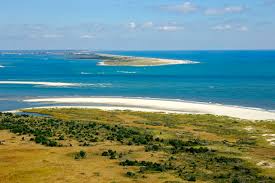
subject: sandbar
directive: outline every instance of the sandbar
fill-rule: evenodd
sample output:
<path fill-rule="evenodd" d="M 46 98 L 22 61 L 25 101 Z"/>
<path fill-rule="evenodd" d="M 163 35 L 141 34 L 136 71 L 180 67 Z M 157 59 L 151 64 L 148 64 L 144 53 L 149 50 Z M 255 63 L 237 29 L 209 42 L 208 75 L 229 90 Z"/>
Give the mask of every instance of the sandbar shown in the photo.
<path fill-rule="evenodd" d="M 153 98 L 135 98 L 113 97 L 81 97 L 73 98 L 70 97 L 66 98 L 45 98 L 27 99 L 23 102 L 41 103 L 54 104 L 79 104 L 84 108 L 88 107 L 80 104 L 88 105 L 94 108 L 99 108 L 101 107 L 96 105 L 107 105 L 108 107 L 100 108 L 102 109 L 107 108 L 115 110 L 124 110 L 147 111 L 156 112 L 179 113 L 202 114 L 210 114 L 222 116 L 226 116 L 243 119 L 252 120 L 275 120 L 275 112 L 270 111 L 256 108 L 251 108 L 236 106 L 225 105 L 208 103 L 203 103 L 187 101 L 177 100 L 151 99 Z M 67 107 L 72 107 L 71 105 Z"/>

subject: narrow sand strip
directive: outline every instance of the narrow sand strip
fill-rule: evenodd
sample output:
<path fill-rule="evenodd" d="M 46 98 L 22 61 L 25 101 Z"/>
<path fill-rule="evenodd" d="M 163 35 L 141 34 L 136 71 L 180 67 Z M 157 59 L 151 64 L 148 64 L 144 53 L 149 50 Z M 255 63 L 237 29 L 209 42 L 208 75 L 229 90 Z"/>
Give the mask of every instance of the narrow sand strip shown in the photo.
<path fill-rule="evenodd" d="M 166 62 L 169 64 L 196 64 L 200 63 L 200 62 L 188 60 L 183 60 L 169 59 L 157 58 L 149 57 L 145 57 L 129 56 L 116 55 L 110 54 L 96 54 L 100 56 L 113 57 L 130 59 L 139 59 L 143 60 L 143 59 L 159 61 Z"/>
<path fill-rule="evenodd" d="M 119 106 L 123 110 L 127 109 L 132 110 L 131 107 L 140 110 L 138 111 L 153 110 L 161 112 L 186 113 L 194 113 L 220 115 L 227 116 L 244 119 L 253 120 L 275 120 L 275 112 L 268 111 L 259 109 L 234 106 L 229 106 L 216 104 L 200 103 L 185 101 L 169 100 L 138 98 L 114 98 L 92 97 L 85 98 L 53 98 L 33 99 L 23 100 L 26 102 L 46 103 L 67 104 L 94 104 L 109 105 L 111 107 L 116 107 L 117 110 Z M 92 107 L 100 108 L 96 106 Z M 85 108 L 85 106 L 82 107 Z"/>
<path fill-rule="evenodd" d="M 77 86 L 80 85 L 75 83 L 71 83 L 55 82 L 41 82 L 25 81 L 0 81 L 0 84 L 13 84 L 28 85 L 38 85 L 53 86 Z"/>
<path fill-rule="evenodd" d="M 159 110 L 146 108 L 130 107 L 126 107 L 108 106 L 83 106 L 73 105 L 71 106 L 46 106 L 38 107 L 28 108 L 24 108 L 24 110 L 33 109 L 63 109 L 61 108 L 68 109 L 72 108 L 87 109 L 98 109 L 106 111 L 111 111 L 118 110 L 123 111 L 127 110 L 134 111 L 151 112 L 169 113 L 185 113 L 183 112 L 179 112 L 163 110 Z M 5 111 L 3 112 L 10 113 L 16 113 L 21 112 L 22 109 L 18 109 L 18 110 Z"/>
<path fill-rule="evenodd" d="M 94 84 L 78 83 L 72 83 L 56 82 L 44 82 L 28 81 L 0 81 L 0 84 L 9 84 L 26 85 L 39 85 L 43 86 L 58 87 L 73 87 L 90 86 L 97 86 L 106 87 L 112 84 L 98 83 Z"/>

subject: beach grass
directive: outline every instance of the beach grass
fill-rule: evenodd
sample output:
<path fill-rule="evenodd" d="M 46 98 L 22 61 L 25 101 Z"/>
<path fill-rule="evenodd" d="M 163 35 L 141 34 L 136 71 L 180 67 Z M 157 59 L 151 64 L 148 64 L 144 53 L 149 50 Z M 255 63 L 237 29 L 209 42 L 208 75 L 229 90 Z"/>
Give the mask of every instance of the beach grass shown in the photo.
<path fill-rule="evenodd" d="M 23 110 L 29 112 L 51 115 L 51 118 L 22 116 L 2 114 L 0 125 L 0 140 L 4 141 L 0 148 L 0 180 L 7 182 L 44 182 L 45 180 L 53 182 L 80 182 L 85 179 L 89 182 L 186 182 L 192 181 L 203 182 L 274 182 L 275 168 L 275 148 L 272 143 L 272 137 L 275 132 L 275 123 L 271 121 L 258 121 L 240 120 L 228 117 L 209 115 L 179 114 L 171 114 L 127 111 L 105 111 L 97 109 L 40 109 Z M 82 158 L 80 151 L 85 152 Z M 46 141 L 41 140 L 42 135 Z"/>

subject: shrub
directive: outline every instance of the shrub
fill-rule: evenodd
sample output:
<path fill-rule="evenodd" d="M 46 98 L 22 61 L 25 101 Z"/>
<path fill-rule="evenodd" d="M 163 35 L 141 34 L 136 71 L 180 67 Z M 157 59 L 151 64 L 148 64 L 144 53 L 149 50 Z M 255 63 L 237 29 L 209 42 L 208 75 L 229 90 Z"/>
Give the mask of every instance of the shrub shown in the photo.
<path fill-rule="evenodd" d="M 65 140 L 64 135 L 60 135 L 58 139 L 59 140 L 64 140 L 64 138 Z"/>
<path fill-rule="evenodd" d="M 81 151 L 75 154 L 75 159 L 82 159 L 86 158 L 86 152 L 82 150 Z"/>
<path fill-rule="evenodd" d="M 242 145 L 252 145 L 250 146 L 256 145 L 256 139 L 252 138 L 241 138 L 243 139 L 239 139 L 236 143 Z"/>
<path fill-rule="evenodd" d="M 118 154 L 117 152 L 110 149 L 107 151 L 102 152 L 102 154 L 100 155 L 105 156 L 109 156 L 111 160 L 112 159 L 117 159 L 117 157 L 122 157 L 122 153 Z"/>
<path fill-rule="evenodd" d="M 157 163 L 146 161 L 133 161 L 126 159 L 128 160 L 126 160 L 122 162 L 120 162 L 120 165 L 125 166 L 140 166 L 141 168 L 140 167 L 140 172 L 143 172 L 147 170 L 150 171 L 154 171 L 161 172 L 171 169 L 173 169 L 171 165 Z"/>
<path fill-rule="evenodd" d="M 187 181 L 190 181 L 195 182 L 196 181 L 196 177 L 193 175 L 189 176 L 187 179 Z"/>
<path fill-rule="evenodd" d="M 46 144 L 48 139 L 46 137 L 42 136 L 36 136 L 34 140 L 36 143 L 41 144 Z"/>
<path fill-rule="evenodd" d="M 154 145 L 149 145 L 145 146 L 145 150 L 146 152 L 151 151 L 159 151 L 161 148 L 161 146 L 156 144 L 152 144 Z"/>
<path fill-rule="evenodd" d="M 128 172 L 125 174 L 129 177 L 134 177 L 136 174 L 133 172 Z"/>
<path fill-rule="evenodd" d="M 48 140 L 46 145 L 51 147 L 55 147 L 59 145 L 58 144 L 56 141 L 52 140 Z"/>
<path fill-rule="evenodd" d="M 106 151 L 105 150 L 102 154 L 102 156 L 109 156 L 109 153 Z"/>

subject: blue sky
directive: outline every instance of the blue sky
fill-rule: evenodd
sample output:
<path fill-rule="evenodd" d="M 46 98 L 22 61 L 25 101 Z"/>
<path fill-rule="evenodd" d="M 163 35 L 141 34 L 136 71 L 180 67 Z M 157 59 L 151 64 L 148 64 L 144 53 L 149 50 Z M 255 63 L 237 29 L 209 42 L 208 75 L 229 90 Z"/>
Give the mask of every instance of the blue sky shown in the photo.
<path fill-rule="evenodd" d="M 7 0 L 1 2 L 0 11 L 0 49 L 80 49 L 113 50 L 176 50 L 219 49 L 275 49 L 275 0 L 191 0 L 187 1 L 181 0 Z"/>

